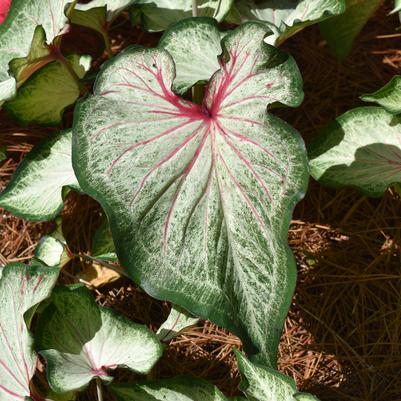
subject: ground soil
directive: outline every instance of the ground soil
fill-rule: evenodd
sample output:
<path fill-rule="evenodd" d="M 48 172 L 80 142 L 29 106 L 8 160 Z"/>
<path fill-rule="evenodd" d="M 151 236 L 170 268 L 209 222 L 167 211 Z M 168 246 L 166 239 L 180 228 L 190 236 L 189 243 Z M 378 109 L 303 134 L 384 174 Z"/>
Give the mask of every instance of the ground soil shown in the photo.
<path fill-rule="evenodd" d="M 281 370 L 295 379 L 300 389 L 314 393 L 323 401 L 401 401 L 401 395 L 401 199 L 392 188 L 381 199 L 368 199 L 352 189 L 333 190 L 325 188 L 311 180 L 305 199 L 296 207 L 289 233 L 289 243 L 296 256 L 299 271 L 297 288 L 286 323 L 279 351 L 279 365 Z M 305 102 L 297 109 L 274 111 L 298 129 L 308 144 L 327 123 L 346 110 L 362 105 L 357 96 L 377 89 L 401 71 L 401 34 L 397 32 L 400 24 L 397 16 L 386 16 L 393 2 L 386 2 L 360 34 L 350 57 L 342 65 L 331 56 L 316 27 L 307 28 L 282 46 L 295 57 L 304 78 Z M 209 380 L 229 395 L 236 395 L 239 378 L 232 349 L 241 345 L 238 338 L 209 322 L 201 322 L 171 342 L 164 356 L 152 373 L 152 378 L 189 374 Z M 168 314 L 169 303 L 155 301 L 125 278 L 94 291 L 99 303 L 113 308 L 134 320 L 144 323 L 155 331 Z M 14 217 L 0 209 L 0 263 L 29 260 L 40 236 L 53 230 L 53 223 L 30 223 Z M 92 234 L 101 221 L 101 209 L 94 201 L 85 196 L 72 193 L 68 198 L 63 213 L 63 229 L 73 252 L 90 252 Z M 59 127 L 43 129 L 38 127 L 20 128 L 1 112 L 0 117 L 0 143 L 7 146 L 9 158 L 0 165 L 0 190 L 6 185 L 19 162 L 38 140 Z M 123 16 L 112 30 L 114 52 L 132 43 L 155 45 L 159 36 L 146 34 L 131 28 Z M 76 260 L 64 269 L 60 280 L 65 283 L 75 282 L 77 274 L 86 268 L 84 260 Z M 103 59 L 96 37 L 82 29 L 79 33 L 83 47 L 90 43 L 97 67 Z M 80 395 L 79 400 L 94 400 L 94 388 Z M 66 114 L 62 128 L 67 128 L 71 122 L 71 109 Z M 119 371 L 117 380 L 126 381 L 130 374 Z M 68 49 L 73 41 L 63 44 Z"/>

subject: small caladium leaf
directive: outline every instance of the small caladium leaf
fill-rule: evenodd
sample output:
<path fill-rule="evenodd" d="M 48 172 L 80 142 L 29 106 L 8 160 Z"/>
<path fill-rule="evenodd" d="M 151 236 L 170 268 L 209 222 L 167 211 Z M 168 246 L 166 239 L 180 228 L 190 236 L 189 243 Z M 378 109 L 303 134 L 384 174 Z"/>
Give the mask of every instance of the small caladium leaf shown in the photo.
<path fill-rule="evenodd" d="M 387 84 L 377 91 L 373 93 L 363 95 L 359 98 L 364 101 L 377 103 L 389 112 L 393 114 L 401 114 L 401 76 L 394 76 Z"/>
<path fill-rule="evenodd" d="M 23 400 L 30 396 L 30 382 L 36 368 L 37 358 L 32 346 L 32 340 L 24 316 L 29 310 L 31 317 L 36 306 L 42 301 L 49 296 L 59 274 L 59 269 L 46 267 L 38 264 L 30 266 L 22 264 L 11 264 L 1 268 L 2 272 L 0 280 L 0 374 L 0 401 Z"/>
<path fill-rule="evenodd" d="M 98 77 L 93 96 L 80 102 L 75 114 L 73 148 L 73 165 L 82 189 L 100 202 L 108 215 L 119 260 L 133 279 L 154 297 L 168 300 L 183 307 L 195 315 L 208 319 L 242 336 L 249 350 L 258 347 L 260 360 L 274 364 L 277 346 L 295 283 L 295 263 L 287 244 L 287 231 L 292 209 L 305 191 L 308 176 L 304 146 L 298 133 L 279 119 L 266 113 L 266 105 L 279 103 L 295 106 L 302 101 L 301 79 L 293 58 L 262 42 L 267 30 L 261 23 L 248 23 L 223 37 L 222 46 L 225 50 L 220 69 L 211 77 L 202 106 L 179 98 L 171 89 L 174 78 L 174 63 L 169 53 L 162 49 L 129 48 L 109 62 Z"/>
<path fill-rule="evenodd" d="M 16 58 L 26 57 L 30 51 L 31 43 L 36 27 L 41 25 L 45 31 L 48 43 L 51 43 L 56 36 L 58 36 L 68 20 L 64 13 L 66 4 L 72 0 L 37 0 L 33 1 L 19 0 L 13 0 L 8 15 L 4 22 L 0 26 L 0 100 L 6 100 L 14 96 L 16 91 L 16 82 L 15 78 L 9 75 L 9 62 Z"/>
<path fill-rule="evenodd" d="M 346 0 L 346 10 L 344 14 L 335 17 L 322 22 L 320 25 L 320 29 L 324 38 L 327 42 L 329 47 L 339 60 L 344 60 L 350 52 L 355 39 L 367 22 L 372 16 L 380 5 L 382 4 L 382 0 Z"/>
<path fill-rule="evenodd" d="M 273 33 L 266 38 L 267 43 L 278 45 L 307 26 L 311 25 L 336 15 L 342 14 L 345 10 L 345 0 L 264 0 L 260 1 L 246 0 L 239 0 L 234 4 L 237 11 L 234 15 L 241 19 L 233 22 L 241 23 L 245 21 L 256 20 L 267 22 L 272 29 Z"/>
<path fill-rule="evenodd" d="M 389 113 L 379 107 L 365 107 L 351 110 L 340 116 L 324 130 L 319 138 L 310 148 L 310 163 L 312 176 L 323 184 L 335 187 L 348 186 L 355 187 L 367 196 L 380 197 L 392 183 L 401 183 L 401 122 L 400 118 Z"/>
<path fill-rule="evenodd" d="M 42 26 L 37 26 L 35 29 L 32 41 L 28 55 L 25 57 L 16 58 L 10 61 L 9 65 L 11 74 L 13 75 L 17 82 L 17 87 L 19 87 L 35 72 L 53 60 L 50 50 L 46 43 L 46 34 Z"/>
<path fill-rule="evenodd" d="M 200 18 L 191 18 L 178 22 L 172 28 L 165 32 L 160 41 L 159 47 L 167 50 L 173 58 L 175 65 L 176 75 L 172 88 L 175 93 L 184 94 L 195 84 L 200 81 L 207 82 L 211 77 L 220 67 L 218 60 L 218 56 L 222 53 L 221 42 L 223 34 L 219 31 L 218 26 L 215 20 L 210 18 Z"/>
<path fill-rule="evenodd" d="M 116 262 L 118 261 L 113 240 L 111 230 L 107 218 L 104 219 L 99 227 L 96 231 L 93 237 L 92 248 L 92 254 L 94 258 L 112 262 Z"/>
<path fill-rule="evenodd" d="M 179 2 L 175 0 L 136 0 L 131 10 L 136 21 L 138 10 L 140 10 L 142 24 L 145 30 L 153 32 L 158 31 L 163 31 L 177 22 L 183 19 L 193 16 L 192 4 L 192 0 L 183 0 Z M 233 4 L 233 0 L 197 0 L 197 16 L 202 17 L 211 17 L 219 22 L 223 20 Z"/>
<path fill-rule="evenodd" d="M 68 250 L 67 244 L 62 232 L 62 220 L 60 216 L 56 220 L 57 227 L 52 233 L 41 238 L 35 250 L 34 261 L 38 261 L 48 266 L 58 266 L 62 268 L 73 258 Z"/>
<path fill-rule="evenodd" d="M 164 342 L 168 342 L 176 337 L 183 331 L 188 328 L 197 324 L 200 318 L 195 317 L 184 309 L 176 305 L 172 305 L 170 313 L 166 321 L 162 324 L 157 332 L 157 335 L 160 340 Z"/>
<path fill-rule="evenodd" d="M 79 79 L 84 77 L 87 67 L 89 67 L 88 58 L 85 56 L 72 55 L 67 57 L 64 64 L 57 61 L 48 64 L 31 76 L 28 80 L 19 90 L 15 98 L 5 103 L 3 108 L 9 113 L 22 125 L 34 124 L 45 125 L 56 125 L 61 123 L 64 110 L 75 102 L 80 95 L 80 86 Z"/>
<path fill-rule="evenodd" d="M 238 367 L 241 374 L 240 388 L 246 396 L 248 401 L 319 401 L 308 393 L 298 393 L 293 379 L 282 374 L 276 370 L 252 363 L 240 352 L 236 351 L 236 355 L 238 363 Z"/>
<path fill-rule="evenodd" d="M 109 387 L 111 391 L 118 401 L 206 401 L 229 401 L 215 386 L 202 380 L 188 377 L 179 377 L 175 378 L 151 382 L 144 384 L 118 385 L 113 384 Z"/>
<path fill-rule="evenodd" d="M 71 131 L 63 131 L 50 136 L 34 147 L 32 151 L 28 154 L 18 167 L 6 189 L 0 195 L 0 207 L 2 207 L 19 217 L 35 221 L 51 220 L 55 218 L 63 207 L 63 188 L 67 187 L 79 190 L 79 186 L 72 167 L 71 158 Z"/>
<path fill-rule="evenodd" d="M 110 371 L 118 367 L 124 367 L 142 374 L 147 374 L 162 354 L 162 347 L 155 334 L 144 326 L 134 323 L 109 309 L 100 307 L 96 304 L 90 291 L 84 287 L 75 285 L 56 288 L 52 295 L 51 302 L 40 316 L 37 333 L 35 337 L 37 349 L 47 362 L 47 377 L 52 390 L 58 392 L 66 392 L 84 388 L 93 378 L 97 377 L 106 382 L 113 381 Z"/>

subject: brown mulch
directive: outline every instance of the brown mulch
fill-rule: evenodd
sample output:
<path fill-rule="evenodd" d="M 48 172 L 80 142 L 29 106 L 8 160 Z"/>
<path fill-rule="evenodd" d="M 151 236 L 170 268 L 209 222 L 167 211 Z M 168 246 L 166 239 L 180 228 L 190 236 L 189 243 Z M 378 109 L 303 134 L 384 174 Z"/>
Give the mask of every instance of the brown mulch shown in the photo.
<path fill-rule="evenodd" d="M 282 371 L 295 379 L 300 389 L 312 392 L 323 401 L 401 401 L 401 204 L 399 195 L 390 189 L 382 199 L 369 199 L 350 189 L 334 190 L 324 188 L 311 180 L 306 197 L 296 208 L 289 234 L 289 242 L 296 256 L 299 272 L 298 285 L 282 338 L 279 354 L 279 366 Z M 363 104 L 358 98 L 361 94 L 378 89 L 394 75 L 401 72 L 401 36 L 397 31 L 399 24 L 397 16 L 385 16 L 393 4 L 389 0 L 367 25 L 357 40 L 353 54 L 341 65 L 329 53 L 316 27 L 310 27 L 289 40 L 283 47 L 295 57 L 304 78 L 305 102 L 298 109 L 275 112 L 298 129 L 307 143 L 331 120 L 346 110 Z M 152 378 L 189 374 L 204 378 L 217 385 L 228 395 L 235 394 L 239 379 L 232 348 L 241 346 L 238 338 L 208 322 L 202 322 L 174 340 L 152 374 Z M 95 292 L 98 301 L 155 330 L 170 311 L 168 303 L 153 300 L 127 280 L 121 279 Z M 52 230 L 52 223 L 28 223 L 0 210 L 0 263 L 29 260 L 40 236 Z M 91 246 L 91 236 L 101 220 L 101 211 L 98 205 L 86 196 L 70 194 L 64 212 L 64 232 L 74 252 L 87 252 Z M 10 158 L 0 165 L 0 190 L 5 186 L 20 160 L 37 140 L 46 135 L 49 129 L 35 128 L 21 129 L 0 113 L 0 141 L 6 145 Z M 157 44 L 158 35 L 145 35 L 133 30 L 122 20 L 113 32 L 115 52 L 131 43 Z M 66 268 L 62 277 L 63 282 L 73 282 L 75 274 L 84 269 L 84 262 L 77 260 Z M 80 400 L 95 399 L 91 388 Z M 71 116 L 69 111 L 63 127 L 68 126 Z M 119 379 L 127 379 L 126 372 L 121 372 Z"/>

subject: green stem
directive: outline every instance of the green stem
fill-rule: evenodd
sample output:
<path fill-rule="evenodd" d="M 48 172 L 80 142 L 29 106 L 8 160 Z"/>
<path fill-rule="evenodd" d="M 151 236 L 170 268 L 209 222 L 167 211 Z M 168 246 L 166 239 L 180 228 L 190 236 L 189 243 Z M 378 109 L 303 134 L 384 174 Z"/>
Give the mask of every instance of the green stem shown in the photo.
<path fill-rule="evenodd" d="M 198 16 L 197 1 L 198 0 L 192 0 L 192 15 L 193 17 L 197 17 Z"/>
<path fill-rule="evenodd" d="M 96 380 L 97 395 L 98 401 L 103 401 L 102 385 L 101 380 L 101 379 L 97 377 Z"/>

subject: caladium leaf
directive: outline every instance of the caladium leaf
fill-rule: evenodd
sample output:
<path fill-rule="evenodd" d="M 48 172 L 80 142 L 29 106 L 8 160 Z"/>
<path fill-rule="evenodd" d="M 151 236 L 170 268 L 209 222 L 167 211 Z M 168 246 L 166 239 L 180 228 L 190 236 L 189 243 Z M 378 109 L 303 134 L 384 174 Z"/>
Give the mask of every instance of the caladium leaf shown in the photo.
<path fill-rule="evenodd" d="M 61 268 L 67 264 L 72 258 L 67 248 L 67 244 L 62 232 L 62 220 L 60 216 L 56 220 L 57 227 L 52 233 L 41 238 L 35 250 L 34 261 L 38 261 L 48 266 L 58 266 Z"/>
<path fill-rule="evenodd" d="M 393 115 L 378 107 L 363 107 L 349 111 L 339 117 L 323 131 L 320 137 L 310 148 L 310 163 L 312 176 L 323 184 L 336 187 L 347 186 L 355 187 L 368 196 L 377 197 L 381 196 L 392 183 L 401 183 L 401 126 L 399 117 Z"/>
<path fill-rule="evenodd" d="M 175 23 L 183 19 L 193 16 L 192 5 L 192 0 L 136 0 L 131 10 L 136 21 L 138 10 L 140 10 L 142 24 L 145 30 L 153 32 L 156 31 L 163 31 Z M 197 0 L 197 16 L 202 17 L 211 17 L 219 22 L 223 20 L 233 4 L 233 0 Z"/>
<path fill-rule="evenodd" d="M 99 227 L 96 231 L 93 237 L 92 250 L 92 255 L 97 259 L 105 260 L 115 262 L 118 260 L 117 257 L 114 244 L 110 227 L 107 218 L 104 219 Z"/>
<path fill-rule="evenodd" d="M 25 158 L 18 167 L 9 184 L 0 196 L 0 206 L 18 216 L 32 221 L 50 220 L 54 219 L 63 207 L 63 188 L 67 187 L 79 190 L 79 186 L 72 167 L 71 156 L 71 139 L 72 135 L 71 130 L 67 130 L 51 135 L 33 148 L 33 149 Z"/>
<path fill-rule="evenodd" d="M 9 62 L 16 58 L 26 57 L 30 51 L 31 43 L 34 33 L 36 27 L 41 25 L 45 31 L 48 43 L 51 43 L 56 36 L 58 36 L 68 20 L 64 13 L 66 4 L 72 0 L 37 0 L 33 1 L 19 0 L 13 0 L 8 15 L 4 22 L 0 26 L 0 100 L 6 100 L 14 96 L 16 91 L 16 79 L 8 74 Z"/>
<path fill-rule="evenodd" d="M 367 94 L 360 96 L 361 100 L 368 102 L 373 102 L 378 104 L 384 108 L 389 112 L 393 114 L 397 114 L 401 113 L 401 76 L 394 76 L 387 84 L 377 91 L 371 94 Z"/>
<path fill-rule="evenodd" d="M 320 29 L 324 38 L 327 42 L 329 47 L 340 60 L 344 60 L 351 50 L 354 40 L 371 17 L 382 3 L 382 0 L 346 0 L 346 10 L 344 14 L 327 20 L 320 24 Z"/>
<path fill-rule="evenodd" d="M 345 11 L 345 0 L 264 0 L 260 1 L 248 0 L 239 0 L 235 2 L 236 14 L 241 19 L 238 21 L 233 21 L 239 23 L 251 20 L 258 20 L 267 22 L 272 29 L 273 33 L 266 38 L 267 43 L 278 45 L 307 26 L 311 25 L 323 20 L 342 13 Z"/>
<path fill-rule="evenodd" d="M 242 336 L 248 349 L 258 348 L 260 361 L 274 364 L 277 346 L 295 283 L 295 266 L 293 256 L 287 244 L 287 231 L 292 209 L 306 189 L 308 175 L 304 146 L 299 134 L 278 118 L 266 113 L 266 105 L 280 103 L 297 106 L 303 97 L 299 72 L 292 58 L 262 41 L 267 31 L 263 24 L 249 22 L 224 37 L 222 44 L 225 51 L 221 66 L 209 82 L 203 104 L 199 105 L 184 100 L 173 93 L 171 88 L 174 77 L 174 63 L 169 53 L 161 49 L 130 48 L 109 62 L 98 77 L 93 96 L 80 102 L 76 110 L 73 133 L 73 165 L 82 189 L 100 202 L 108 215 L 119 260 L 132 278 L 154 297 L 169 300 L 196 315 L 213 321 Z"/>
<path fill-rule="evenodd" d="M 64 64 L 57 61 L 51 62 L 35 73 L 19 90 L 15 98 L 5 103 L 4 108 L 10 114 L 22 125 L 34 124 L 47 125 L 56 125 L 61 123 L 64 110 L 75 102 L 80 95 L 80 85 L 78 79 L 83 78 L 89 65 L 87 56 L 72 55 L 67 57 Z"/>
<path fill-rule="evenodd" d="M 296 387 L 294 380 L 273 369 L 252 363 L 243 355 L 236 350 L 236 355 L 238 363 L 238 367 L 241 374 L 241 379 L 240 388 L 245 394 L 248 401 L 318 401 L 315 397 L 307 393 L 298 393 Z"/>
<path fill-rule="evenodd" d="M 0 401 L 23 400 L 30 396 L 30 390 L 29 385 L 36 368 L 37 357 L 32 347 L 32 340 L 24 316 L 29 309 L 31 317 L 36 305 L 48 297 L 57 279 L 59 272 L 59 268 L 50 268 L 37 264 L 30 266 L 22 264 L 9 264 L 3 268 L 0 280 L 0 374 Z"/>
<path fill-rule="evenodd" d="M 100 307 L 96 304 L 90 291 L 84 287 L 75 285 L 56 288 L 52 295 L 51 302 L 41 315 L 38 324 L 38 329 L 35 337 L 37 349 L 47 362 L 47 377 L 52 390 L 58 392 L 66 392 L 84 388 L 93 378 L 97 377 L 109 383 L 113 378 L 108 371 L 121 366 L 143 374 L 147 374 L 162 354 L 162 347 L 155 334 L 144 326 L 134 323 L 109 309 Z"/>
<path fill-rule="evenodd" d="M 228 399 L 213 385 L 202 380 L 186 377 L 177 377 L 177 378 L 161 380 L 160 381 L 148 382 L 145 384 L 119 385 L 114 385 L 110 386 L 111 391 L 118 401 L 206 401 L 228 401 Z"/>
<path fill-rule="evenodd" d="M 393 14 L 401 11 L 401 0 L 394 0 L 394 7 L 390 14 Z"/>
<path fill-rule="evenodd" d="M 175 65 L 176 76 L 172 88 L 175 93 L 184 94 L 195 84 L 200 81 L 207 82 L 210 78 L 220 67 L 218 60 L 218 56 L 222 53 L 221 42 L 223 34 L 219 31 L 218 26 L 215 20 L 210 18 L 200 18 L 191 18 L 179 22 L 170 29 L 164 33 L 159 43 L 159 47 L 167 50 L 173 58 Z"/>
<path fill-rule="evenodd" d="M 157 332 L 157 335 L 160 340 L 164 342 L 167 342 L 178 336 L 181 332 L 188 328 L 197 324 L 200 318 L 195 317 L 185 310 L 173 304 L 170 313 L 166 321 L 162 324 Z"/>

